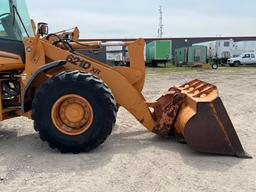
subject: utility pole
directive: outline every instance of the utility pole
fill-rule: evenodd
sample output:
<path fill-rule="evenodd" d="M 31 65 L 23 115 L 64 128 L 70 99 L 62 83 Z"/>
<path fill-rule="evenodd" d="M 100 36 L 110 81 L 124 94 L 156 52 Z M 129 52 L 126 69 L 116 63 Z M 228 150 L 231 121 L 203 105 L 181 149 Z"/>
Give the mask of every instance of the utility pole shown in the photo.
<path fill-rule="evenodd" d="M 160 4 L 159 11 L 159 19 L 158 34 L 158 38 L 162 38 L 163 34 L 163 16 L 162 7 Z"/>

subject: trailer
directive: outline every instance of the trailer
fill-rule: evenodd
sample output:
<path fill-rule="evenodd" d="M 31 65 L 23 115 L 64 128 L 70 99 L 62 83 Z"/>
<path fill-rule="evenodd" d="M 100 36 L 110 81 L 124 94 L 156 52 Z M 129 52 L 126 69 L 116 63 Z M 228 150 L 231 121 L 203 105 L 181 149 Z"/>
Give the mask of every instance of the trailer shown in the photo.
<path fill-rule="evenodd" d="M 237 57 L 244 53 L 249 52 L 256 52 L 256 41 L 238 41 L 240 42 L 235 42 L 234 47 L 232 54 L 232 57 Z"/>
<path fill-rule="evenodd" d="M 175 62 L 176 66 L 189 65 L 199 64 L 203 64 L 207 63 L 207 47 L 205 46 L 200 45 L 196 45 L 194 46 L 179 48 L 175 49 Z"/>
<path fill-rule="evenodd" d="M 107 46 L 106 49 L 106 55 L 107 63 L 112 66 L 118 66 L 122 64 L 123 60 L 123 47 L 121 46 Z"/>
<path fill-rule="evenodd" d="M 104 44 L 109 44 L 109 46 L 106 46 L 106 56 L 107 64 L 111 65 L 112 66 L 130 66 L 130 60 L 128 48 L 124 46 L 119 42 L 111 43 L 107 42 Z"/>
<path fill-rule="evenodd" d="M 165 64 L 165 66 L 167 62 L 171 61 L 172 57 L 172 41 L 163 40 L 159 40 L 157 41 L 153 41 L 147 44 L 146 45 L 146 63 L 147 65 L 156 66 L 161 63 Z"/>
<path fill-rule="evenodd" d="M 256 51 L 256 41 L 245 41 L 235 42 L 234 40 L 230 39 L 228 40 L 219 40 L 206 42 L 193 44 L 194 46 L 197 45 L 202 45 L 207 47 L 208 56 L 208 60 L 213 63 L 222 64 L 222 65 L 227 64 L 228 59 L 232 58 L 230 57 L 235 57 L 240 55 L 245 52 L 252 52 Z"/>

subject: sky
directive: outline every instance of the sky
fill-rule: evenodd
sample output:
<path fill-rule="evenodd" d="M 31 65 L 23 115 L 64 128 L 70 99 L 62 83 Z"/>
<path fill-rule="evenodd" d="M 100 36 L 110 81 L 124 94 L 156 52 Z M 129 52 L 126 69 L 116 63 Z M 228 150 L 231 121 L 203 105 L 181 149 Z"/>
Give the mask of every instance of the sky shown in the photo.
<path fill-rule="evenodd" d="M 175 0 L 104 0 L 93 0 L 45 0 L 41 1 L 31 0 L 26 0 L 29 9 L 30 15 L 36 22 L 48 22 L 50 31 L 54 32 L 78 26 L 80 30 L 80 38 L 121 38 L 152 37 L 157 37 L 157 32 L 159 20 L 159 16 L 158 9 L 161 4 L 163 8 L 163 37 L 170 37 L 207 36 L 235 36 L 256 35 L 256 0 Z"/>

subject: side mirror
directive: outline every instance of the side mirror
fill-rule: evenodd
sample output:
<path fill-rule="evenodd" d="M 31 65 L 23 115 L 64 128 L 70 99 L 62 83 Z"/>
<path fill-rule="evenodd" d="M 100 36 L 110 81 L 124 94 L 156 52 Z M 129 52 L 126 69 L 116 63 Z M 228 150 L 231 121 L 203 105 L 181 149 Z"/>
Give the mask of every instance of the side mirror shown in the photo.
<path fill-rule="evenodd" d="M 38 33 L 42 36 L 49 34 L 48 33 L 48 24 L 46 23 L 41 22 L 39 23 L 38 24 Z"/>

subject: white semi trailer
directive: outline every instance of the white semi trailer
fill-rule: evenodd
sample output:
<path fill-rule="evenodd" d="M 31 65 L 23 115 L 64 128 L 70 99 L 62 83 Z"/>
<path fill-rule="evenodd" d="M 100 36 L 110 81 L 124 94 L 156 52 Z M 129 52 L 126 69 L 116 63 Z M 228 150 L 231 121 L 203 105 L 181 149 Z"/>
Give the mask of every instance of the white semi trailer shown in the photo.
<path fill-rule="evenodd" d="M 107 43 L 109 42 L 105 43 L 110 45 L 108 46 L 106 46 L 106 59 L 108 64 L 118 66 L 129 66 L 130 61 L 129 58 L 127 47 L 123 47 L 122 43 L 116 42 L 113 44 L 111 44 Z"/>
<path fill-rule="evenodd" d="M 240 56 L 242 54 L 246 52 L 256 52 L 256 41 L 242 41 L 238 42 L 235 42 L 234 48 L 233 50 L 232 57 Z"/>
<path fill-rule="evenodd" d="M 216 62 L 220 64 L 228 63 L 227 62 L 227 61 L 231 56 L 232 58 L 232 50 L 234 47 L 234 41 L 232 40 L 215 40 L 217 41 L 212 41 L 200 43 L 194 44 L 192 45 L 202 45 L 207 47 L 207 51 L 208 59 L 212 61 L 212 62 Z"/>
<path fill-rule="evenodd" d="M 252 52 L 256 51 L 256 41 L 245 41 L 235 42 L 231 39 L 229 40 L 219 40 L 206 42 L 194 44 L 192 45 L 203 45 L 207 47 L 208 59 L 210 61 L 221 64 L 227 64 L 228 59 L 241 55 L 243 53 L 248 52 Z"/>

